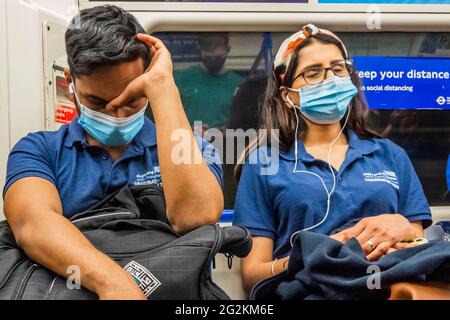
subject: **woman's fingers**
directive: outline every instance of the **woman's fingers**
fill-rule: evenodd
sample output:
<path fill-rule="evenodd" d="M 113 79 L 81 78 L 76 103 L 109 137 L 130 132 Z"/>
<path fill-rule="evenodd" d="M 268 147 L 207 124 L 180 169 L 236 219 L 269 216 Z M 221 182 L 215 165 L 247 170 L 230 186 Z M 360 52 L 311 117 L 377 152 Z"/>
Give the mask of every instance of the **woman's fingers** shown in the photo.
<path fill-rule="evenodd" d="M 394 248 L 398 250 L 403 249 L 416 247 L 418 245 L 414 243 L 409 243 L 399 242 L 392 246 L 394 247 Z"/>
<path fill-rule="evenodd" d="M 355 238 L 364 230 L 365 226 L 362 219 L 361 221 L 354 226 L 352 227 L 339 232 L 339 233 L 333 235 L 330 237 L 345 244 L 349 240 L 353 238 Z"/>
<path fill-rule="evenodd" d="M 373 261 L 377 260 L 386 254 L 391 247 L 391 244 L 388 242 L 381 242 L 368 256 L 367 254 L 367 258 L 369 261 Z"/>
<path fill-rule="evenodd" d="M 391 247 L 391 249 L 390 247 L 386 253 L 387 254 L 393 253 L 394 252 L 398 250 L 399 249 L 397 249 L 393 247 Z"/>
<path fill-rule="evenodd" d="M 371 243 L 366 243 L 370 240 L 373 245 L 373 247 L 369 252 L 370 252 L 377 246 L 379 242 L 374 242 L 374 240 L 372 238 L 376 237 L 376 234 L 369 228 L 365 228 L 364 231 L 359 234 L 356 238 L 357 240 L 363 248 L 368 248 L 372 247 L 370 244 Z"/>
<path fill-rule="evenodd" d="M 370 261 L 378 260 L 379 259 L 385 255 L 387 255 L 402 249 L 412 248 L 418 245 L 417 244 L 411 243 L 409 243 L 399 242 L 392 245 L 390 242 L 386 241 L 378 245 L 376 249 L 368 255 L 367 254 L 367 259 Z"/>
<path fill-rule="evenodd" d="M 365 229 L 366 225 L 364 220 L 362 220 L 352 227 L 344 231 L 349 239 L 353 238 L 357 238 Z"/>
<path fill-rule="evenodd" d="M 346 243 L 344 241 L 344 234 L 340 233 L 336 233 L 338 234 L 331 235 L 330 238 L 331 238 L 342 243 Z"/>
<path fill-rule="evenodd" d="M 367 259 L 370 261 L 378 260 L 379 259 L 383 256 L 397 251 L 403 249 L 412 248 L 417 246 L 417 244 L 411 243 L 398 242 L 394 244 L 392 244 L 388 241 L 384 241 L 379 244 L 371 253 L 367 255 Z"/>
<path fill-rule="evenodd" d="M 377 240 L 378 239 L 373 237 L 371 238 L 362 244 L 361 243 L 361 247 L 366 255 L 367 255 L 374 251 L 376 247 L 380 244 L 381 241 Z"/>
<path fill-rule="evenodd" d="M 399 242 L 397 243 L 396 243 L 389 248 L 387 250 L 383 256 L 386 255 L 390 254 L 402 249 L 412 248 L 416 246 L 416 244 Z M 385 242 L 386 244 L 389 242 Z M 381 255 L 380 259 L 382 257 Z"/>

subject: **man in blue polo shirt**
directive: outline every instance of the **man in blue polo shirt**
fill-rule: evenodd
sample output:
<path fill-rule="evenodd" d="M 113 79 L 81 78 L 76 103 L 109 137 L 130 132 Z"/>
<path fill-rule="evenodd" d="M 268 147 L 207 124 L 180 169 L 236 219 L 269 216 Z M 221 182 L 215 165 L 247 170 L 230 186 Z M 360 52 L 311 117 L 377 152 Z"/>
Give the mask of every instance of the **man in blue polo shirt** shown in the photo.
<path fill-rule="evenodd" d="M 70 276 L 67 272 L 69 266 L 78 266 L 81 272 L 81 285 L 98 294 L 101 299 L 146 299 L 131 276 L 107 256 L 95 249 L 83 235 L 66 219 L 84 210 L 125 185 L 155 184 L 164 186 L 168 219 L 176 231 L 184 233 L 204 224 L 216 223 L 223 209 L 223 198 L 221 190 L 222 172 L 217 153 L 209 147 L 210 153 L 201 156 L 207 144 L 193 134 L 185 114 L 173 77 L 173 67 L 170 54 L 161 41 L 144 33 L 143 29 L 133 16 L 114 6 L 105 6 L 84 10 L 75 18 L 66 33 L 66 46 L 70 70 L 66 70 L 66 78 L 73 92 L 79 116 L 70 124 L 55 132 L 40 132 L 31 134 L 19 141 L 10 154 L 4 191 L 5 214 L 18 243 L 33 260 L 63 276 Z M 175 136 L 184 140 L 183 153 L 193 157 L 179 159 L 177 151 L 181 140 L 174 140 Z M 145 110 L 150 104 L 156 124 L 145 118 Z"/>

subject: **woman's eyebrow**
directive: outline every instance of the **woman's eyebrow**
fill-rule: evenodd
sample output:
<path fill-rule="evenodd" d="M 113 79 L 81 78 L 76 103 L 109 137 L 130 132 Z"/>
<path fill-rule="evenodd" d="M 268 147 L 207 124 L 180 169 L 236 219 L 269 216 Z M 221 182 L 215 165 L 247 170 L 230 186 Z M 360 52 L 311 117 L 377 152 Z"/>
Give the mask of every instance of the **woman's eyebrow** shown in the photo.
<path fill-rule="evenodd" d="M 321 67 L 325 64 L 321 63 L 317 63 L 309 65 L 302 69 L 305 70 L 310 68 Z M 331 65 L 335 64 L 336 63 L 341 62 L 345 59 L 339 58 L 341 59 L 336 59 L 331 61 L 330 64 Z"/>
<path fill-rule="evenodd" d="M 346 59 L 338 59 L 331 61 L 330 65 L 331 63 L 331 65 L 339 62 L 342 62 Z"/>
<path fill-rule="evenodd" d="M 307 66 L 302 69 L 304 70 L 308 69 L 310 68 L 321 67 L 324 65 L 321 63 L 314 63 L 316 64 L 312 64 Z"/>

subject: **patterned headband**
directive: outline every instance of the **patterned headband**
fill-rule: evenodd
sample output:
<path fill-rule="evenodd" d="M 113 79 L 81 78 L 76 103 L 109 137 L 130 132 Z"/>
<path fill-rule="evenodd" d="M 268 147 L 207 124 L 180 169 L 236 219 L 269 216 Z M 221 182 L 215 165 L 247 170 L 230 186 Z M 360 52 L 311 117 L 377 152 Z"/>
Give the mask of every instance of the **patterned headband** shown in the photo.
<path fill-rule="evenodd" d="M 348 58 L 347 50 L 341 39 L 329 30 L 321 29 L 312 24 L 308 24 L 299 31 L 288 38 L 282 43 L 275 57 L 274 64 L 274 70 L 281 69 L 280 75 L 279 75 L 281 82 L 283 82 L 285 73 L 288 69 L 291 59 L 295 50 L 303 41 L 312 36 L 319 34 L 323 34 L 328 35 L 339 41 L 344 49 L 345 54 L 344 58 Z M 277 77 L 275 77 L 277 80 L 278 81 Z"/>

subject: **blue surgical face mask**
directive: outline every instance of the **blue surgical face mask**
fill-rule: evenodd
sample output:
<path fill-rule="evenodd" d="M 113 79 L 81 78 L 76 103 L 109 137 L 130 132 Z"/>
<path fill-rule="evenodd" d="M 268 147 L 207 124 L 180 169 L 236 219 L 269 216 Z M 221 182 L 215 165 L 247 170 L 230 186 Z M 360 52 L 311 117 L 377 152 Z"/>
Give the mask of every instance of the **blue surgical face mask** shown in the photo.
<path fill-rule="evenodd" d="M 339 122 L 345 115 L 348 109 L 349 104 L 358 91 L 354 84 L 352 82 L 350 76 L 342 77 L 333 76 L 318 84 L 310 85 L 297 89 L 288 88 L 288 90 L 298 92 L 300 99 L 300 107 L 294 105 L 287 95 L 287 99 L 291 106 L 298 108 L 304 117 L 317 124 L 333 124 Z"/>
<path fill-rule="evenodd" d="M 114 147 L 126 145 L 130 143 L 140 131 L 144 125 L 146 107 L 148 102 L 143 106 L 141 110 L 129 117 L 123 118 L 117 118 L 92 110 L 80 103 L 74 87 L 72 83 L 71 86 L 80 109 L 80 114 L 79 123 L 86 132 L 96 140 L 104 145 L 111 147 Z"/>

